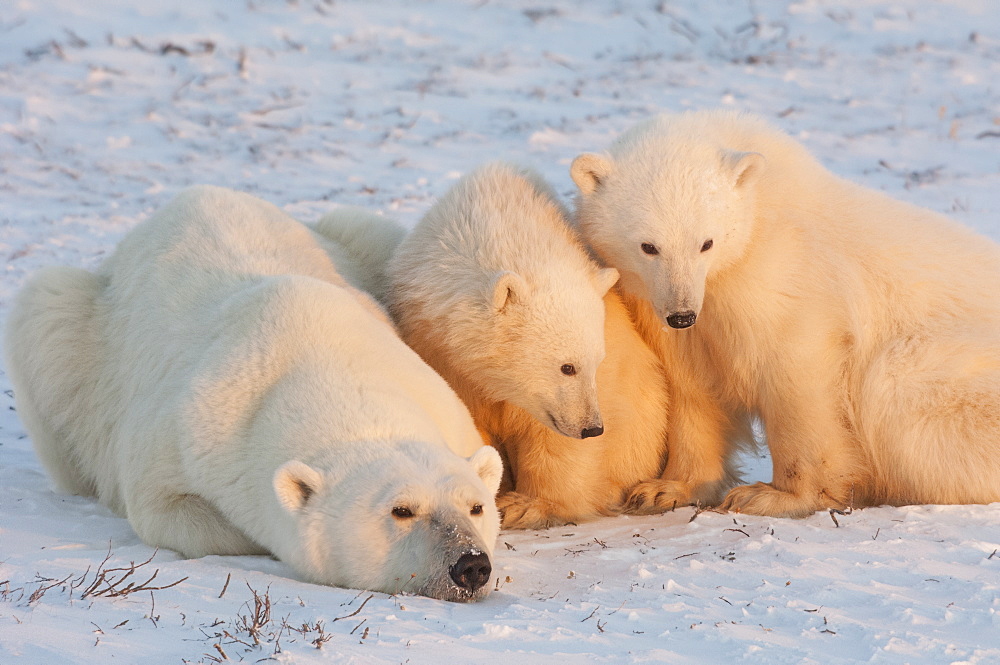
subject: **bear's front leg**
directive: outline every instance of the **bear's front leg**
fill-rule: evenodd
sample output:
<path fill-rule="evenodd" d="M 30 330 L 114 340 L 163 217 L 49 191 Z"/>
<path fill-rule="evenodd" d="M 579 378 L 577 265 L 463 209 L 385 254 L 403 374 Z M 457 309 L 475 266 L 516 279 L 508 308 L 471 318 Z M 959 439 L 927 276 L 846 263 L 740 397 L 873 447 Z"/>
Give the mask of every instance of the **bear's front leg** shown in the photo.
<path fill-rule="evenodd" d="M 681 481 L 674 481 L 659 478 L 639 482 L 628 491 L 626 497 L 622 504 L 621 509 L 622 513 L 639 515 L 646 514 L 657 514 L 669 511 L 679 506 L 690 505 L 695 502 L 690 499 L 691 493 L 688 483 Z"/>
<path fill-rule="evenodd" d="M 677 506 L 694 505 L 715 505 L 721 500 L 723 492 L 738 480 L 731 458 L 734 446 L 730 439 L 735 430 L 732 417 L 724 411 L 721 405 L 710 397 L 708 391 L 684 381 L 674 381 L 671 388 L 667 463 L 660 478 L 639 482 L 628 494 L 623 504 L 623 510 L 628 513 L 641 514 L 664 512 Z"/>
<path fill-rule="evenodd" d="M 846 417 L 841 411 L 841 396 L 835 376 L 826 376 L 816 369 L 822 365 L 802 359 L 791 365 L 801 372 L 772 383 L 777 386 L 770 398 L 761 401 L 771 407 L 761 411 L 773 464 L 772 482 L 735 487 L 728 494 L 720 507 L 725 510 L 749 514 L 778 517 L 803 517 L 819 510 L 848 508 L 852 506 L 854 489 L 861 463 L 849 432 L 845 428 Z"/>
<path fill-rule="evenodd" d="M 149 546 L 169 548 L 189 558 L 197 558 L 208 555 L 233 555 L 266 554 L 267 550 L 250 539 L 211 504 L 202 497 L 194 494 L 178 493 L 153 484 L 142 488 L 135 488 L 127 500 L 127 518 L 140 539 Z"/>
<path fill-rule="evenodd" d="M 497 497 L 497 507 L 501 514 L 501 526 L 505 529 L 543 529 L 566 524 L 571 521 L 561 516 L 567 513 L 566 508 L 548 499 L 530 496 L 517 492 L 506 492 Z"/>
<path fill-rule="evenodd" d="M 513 482 L 512 491 L 501 492 L 497 499 L 497 506 L 502 516 L 502 527 L 508 529 L 539 529 L 587 520 L 614 513 L 606 470 L 602 468 L 602 454 L 600 443 L 585 445 L 557 434 L 543 425 L 535 422 L 524 436 L 511 438 L 501 447 L 505 454 L 505 475 L 509 475 Z"/>
<path fill-rule="evenodd" d="M 832 501 L 822 502 L 822 495 L 814 491 L 807 491 L 804 495 L 789 491 L 779 489 L 771 483 L 758 482 L 752 485 L 740 486 L 732 489 L 727 495 L 720 509 L 739 513 L 775 517 L 805 517 L 819 510 L 843 506 L 842 502 Z"/>

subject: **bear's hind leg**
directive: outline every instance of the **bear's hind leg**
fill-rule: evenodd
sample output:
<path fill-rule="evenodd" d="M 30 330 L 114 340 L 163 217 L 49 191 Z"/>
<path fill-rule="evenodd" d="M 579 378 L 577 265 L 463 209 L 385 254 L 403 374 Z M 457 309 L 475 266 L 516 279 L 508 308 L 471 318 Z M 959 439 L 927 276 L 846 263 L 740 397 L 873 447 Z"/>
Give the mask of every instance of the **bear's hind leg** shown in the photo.
<path fill-rule="evenodd" d="M 102 288 L 102 282 L 96 275 L 81 269 L 61 266 L 44 268 L 30 280 L 18 297 L 8 317 L 4 342 L 5 365 L 14 388 L 18 414 L 30 436 L 36 453 L 58 488 L 69 493 L 91 496 L 97 493 L 91 461 L 101 456 L 100 446 L 102 423 L 95 422 L 94 383 L 99 379 L 98 364 L 102 349 L 95 321 L 95 300 Z M 80 423 L 90 423 L 91 427 L 82 427 Z"/>
<path fill-rule="evenodd" d="M 907 338 L 891 345 L 873 362 L 862 384 L 861 423 L 866 445 L 878 471 L 875 492 L 879 499 L 895 505 L 914 503 L 988 503 L 1000 501 L 1000 347 L 990 334 L 979 337 L 967 332 L 949 335 L 938 332 L 934 335 Z"/>

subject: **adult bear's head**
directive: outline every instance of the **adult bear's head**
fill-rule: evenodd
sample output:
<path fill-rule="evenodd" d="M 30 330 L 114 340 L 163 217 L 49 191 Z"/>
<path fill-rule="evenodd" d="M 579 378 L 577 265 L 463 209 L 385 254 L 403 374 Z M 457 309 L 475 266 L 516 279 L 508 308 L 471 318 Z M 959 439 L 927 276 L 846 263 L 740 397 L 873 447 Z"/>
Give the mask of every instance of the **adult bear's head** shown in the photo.
<path fill-rule="evenodd" d="M 489 593 L 493 550 L 500 527 L 494 499 L 503 469 L 498 453 L 492 447 L 482 446 L 468 461 L 439 446 L 418 442 L 375 447 L 388 454 L 368 460 L 345 474 L 341 468 L 325 471 L 318 466 L 292 460 L 276 470 L 274 486 L 280 504 L 294 522 L 298 544 L 282 557 L 313 582 L 393 593 L 412 593 L 452 601 L 466 602 L 480 599 Z"/>

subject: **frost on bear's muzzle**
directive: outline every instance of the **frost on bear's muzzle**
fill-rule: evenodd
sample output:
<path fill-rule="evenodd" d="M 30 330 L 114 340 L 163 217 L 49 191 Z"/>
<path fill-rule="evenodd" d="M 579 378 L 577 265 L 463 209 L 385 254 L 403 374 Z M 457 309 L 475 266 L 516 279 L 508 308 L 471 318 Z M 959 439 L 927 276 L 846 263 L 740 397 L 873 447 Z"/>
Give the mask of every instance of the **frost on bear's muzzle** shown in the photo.
<path fill-rule="evenodd" d="M 489 582 L 492 571 L 491 557 L 486 549 L 479 545 L 474 533 L 466 531 L 457 524 L 437 522 L 430 530 L 440 544 L 440 559 L 434 556 L 441 564 L 417 593 L 431 597 L 454 602 L 468 602 L 481 599 L 489 593 Z"/>
<path fill-rule="evenodd" d="M 467 550 L 457 557 L 453 556 L 444 561 L 452 561 L 441 574 L 434 576 L 415 593 L 433 598 L 454 602 L 470 602 L 479 600 L 487 595 L 490 590 L 488 583 L 492 572 L 492 566 L 489 555 L 475 548 Z"/>

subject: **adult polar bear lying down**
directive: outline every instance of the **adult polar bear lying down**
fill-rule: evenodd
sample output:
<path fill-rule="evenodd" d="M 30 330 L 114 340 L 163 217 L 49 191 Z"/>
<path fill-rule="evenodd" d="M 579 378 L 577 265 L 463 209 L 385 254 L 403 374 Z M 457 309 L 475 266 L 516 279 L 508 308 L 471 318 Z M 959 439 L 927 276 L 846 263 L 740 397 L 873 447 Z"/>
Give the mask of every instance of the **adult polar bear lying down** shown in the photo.
<path fill-rule="evenodd" d="M 96 274 L 73 268 L 45 269 L 28 284 L 10 316 L 5 351 L 21 417 L 46 468 L 63 491 L 92 496 L 127 518 L 144 543 L 176 550 L 185 555 L 273 553 L 309 581 L 390 592 L 408 591 L 454 601 L 485 596 L 499 523 L 494 497 L 502 473 L 499 455 L 483 443 L 468 412 L 447 384 L 403 344 L 377 304 L 341 279 L 318 235 L 263 201 L 221 188 L 200 187 L 185 191 L 160 212 L 131 232 Z"/>

